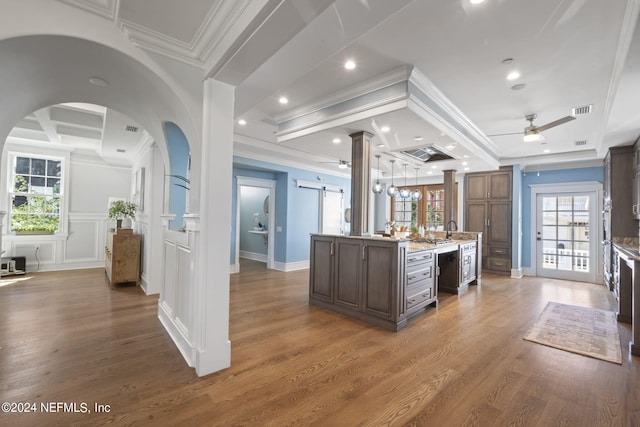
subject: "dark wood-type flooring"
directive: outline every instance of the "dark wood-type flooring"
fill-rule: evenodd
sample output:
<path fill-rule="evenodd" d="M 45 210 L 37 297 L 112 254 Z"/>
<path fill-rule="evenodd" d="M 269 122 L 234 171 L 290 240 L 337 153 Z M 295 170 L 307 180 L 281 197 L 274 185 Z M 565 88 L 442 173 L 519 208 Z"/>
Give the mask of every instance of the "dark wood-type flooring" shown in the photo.
<path fill-rule="evenodd" d="M 624 364 L 617 365 L 522 340 L 549 301 L 613 310 L 613 300 L 604 287 L 591 284 L 534 278 L 513 279 L 485 274 L 481 284 L 460 297 L 442 293 L 439 307 L 411 320 L 407 328 L 395 334 L 307 304 L 308 270 L 286 273 L 265 270 L 262 263 L 243 261 L 240 274 L 231 275 L 230 337 L 232 344 L 232 368 L 200 379 L 184 361 L 157 318 L 157 297 L 144 295 L 138 287 L 110 289 L 102 269 L 32 274 L 15 281 L 4 277 L 0 283 L 0 402 L 36 402 L 39 413 L 12 414 L 0 413 L 0 426 L 102 425 L 333 426 L 379 425 L 463 426 L 640 426 L 640 358 L 628 355 L 629 325 L 619 324 Z M 44 402 L 87 404 L 92 413 L 40 413 L 40 404 Z M 109 413 L 94 413 L 94 403 L 109 405 Z"/>

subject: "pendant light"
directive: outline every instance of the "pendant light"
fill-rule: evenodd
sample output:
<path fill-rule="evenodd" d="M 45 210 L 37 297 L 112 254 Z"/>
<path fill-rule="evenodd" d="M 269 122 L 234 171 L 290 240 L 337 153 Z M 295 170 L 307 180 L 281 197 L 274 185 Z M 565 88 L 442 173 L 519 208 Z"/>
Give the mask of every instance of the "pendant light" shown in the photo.
<path fill-rule="evenodd" d="M 392 197 L 396 197 L 398 195 L 398 191 L 397 187 L 394 186 L 393 175 L 393 168 L 395 161 L 396 160 L 390 160 L 392 170 L 391 173 L 391 179 L 392 181 L 391 186 L 388 187 L 386 191 L 388 196 Z"/>
<path fill-rule="evenodd" d="M 404 169 L 405 186 L 399 192 L 399 196 L 404 199 L 408 199 L 411 195 L 411 191 L 407 186 L 407 168 L 408 164 L 404 164 Z"/>
<path fill-rule="evenodd" d="M 379 160 L 377 160 L 378 166 L 378 176 L 375 183 L 372 187 L 372 192 L 377 195 L 383 193 L 385 190 L 385 184 L 380 182 L 379 177 L 380 179 L 380 159 L 381 155 L 376 153 L 375 157 Z"/>
<path fill-rule="evenodd" d="M 419 190 L 418 185 L 418 172 L 419 168 L 415 168 L 416 174 L 416 188 L 411 194 L 411 199 L 415 201 L 418 201 L 422 199 L 423 195 L 421 191 Z"/>

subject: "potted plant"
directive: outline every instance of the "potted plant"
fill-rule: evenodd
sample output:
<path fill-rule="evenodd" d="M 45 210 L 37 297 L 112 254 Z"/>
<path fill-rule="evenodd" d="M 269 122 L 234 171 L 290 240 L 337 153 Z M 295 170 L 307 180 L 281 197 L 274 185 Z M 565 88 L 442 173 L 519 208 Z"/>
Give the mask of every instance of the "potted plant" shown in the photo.
<path fill-rule="evenodd" d="M 109 209 L 108 215 L 109 219 L 116 221 L 117 225 L 117 229 L 123 228 L 122 225 L 123 220 L 127 220 L 129 224 L 127 228 L 131 228 L 130 220 L 135 218 L 135 214 L 137 207 L 135 203 L 122 200 L 116 200 L 111 203 Z"/>

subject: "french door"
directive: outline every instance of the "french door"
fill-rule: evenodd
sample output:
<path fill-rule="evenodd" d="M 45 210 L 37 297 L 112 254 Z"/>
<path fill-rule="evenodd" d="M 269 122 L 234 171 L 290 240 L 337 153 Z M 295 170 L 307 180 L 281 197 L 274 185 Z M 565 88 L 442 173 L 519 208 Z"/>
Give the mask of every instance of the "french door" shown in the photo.
<path fill-rule="evenodd" d="M 598 268 L 597 239 L 597 192 L 584 192 L 564 193 L 538 193 L 536 200 L 536 267 L 538 276 L 579 281 L 596 282 Z"/>

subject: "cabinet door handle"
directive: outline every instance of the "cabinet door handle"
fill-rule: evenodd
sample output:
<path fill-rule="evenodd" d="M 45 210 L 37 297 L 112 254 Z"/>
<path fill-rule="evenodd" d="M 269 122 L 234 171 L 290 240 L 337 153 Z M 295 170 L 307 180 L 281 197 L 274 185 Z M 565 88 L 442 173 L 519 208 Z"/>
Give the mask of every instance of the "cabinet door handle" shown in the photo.
<path fill-rule="evenodd" d="M 488 218 L 487 221 L 487 226 L 491 227 L 489 226 L 491 226 L 490 222 L 490 218 Z"/>
<path fill-rule="evenodd" d="M 633 205 L 632 207 L 632 211 L 635 216 L 637 213 L 637 205 Z"/>
<path fill-rule="evenodd" d="M 333 256 L 334 254 L 334 242 L 331 242 L 330 245 L 330 255 Z"/>
<path fill-rule="evenodd" d="M 362 249 L 362 260 L 365 261 L 366 261 L 366 256 L 365 254 L 366 250 L 366 246 L 363 246 Z"/>

